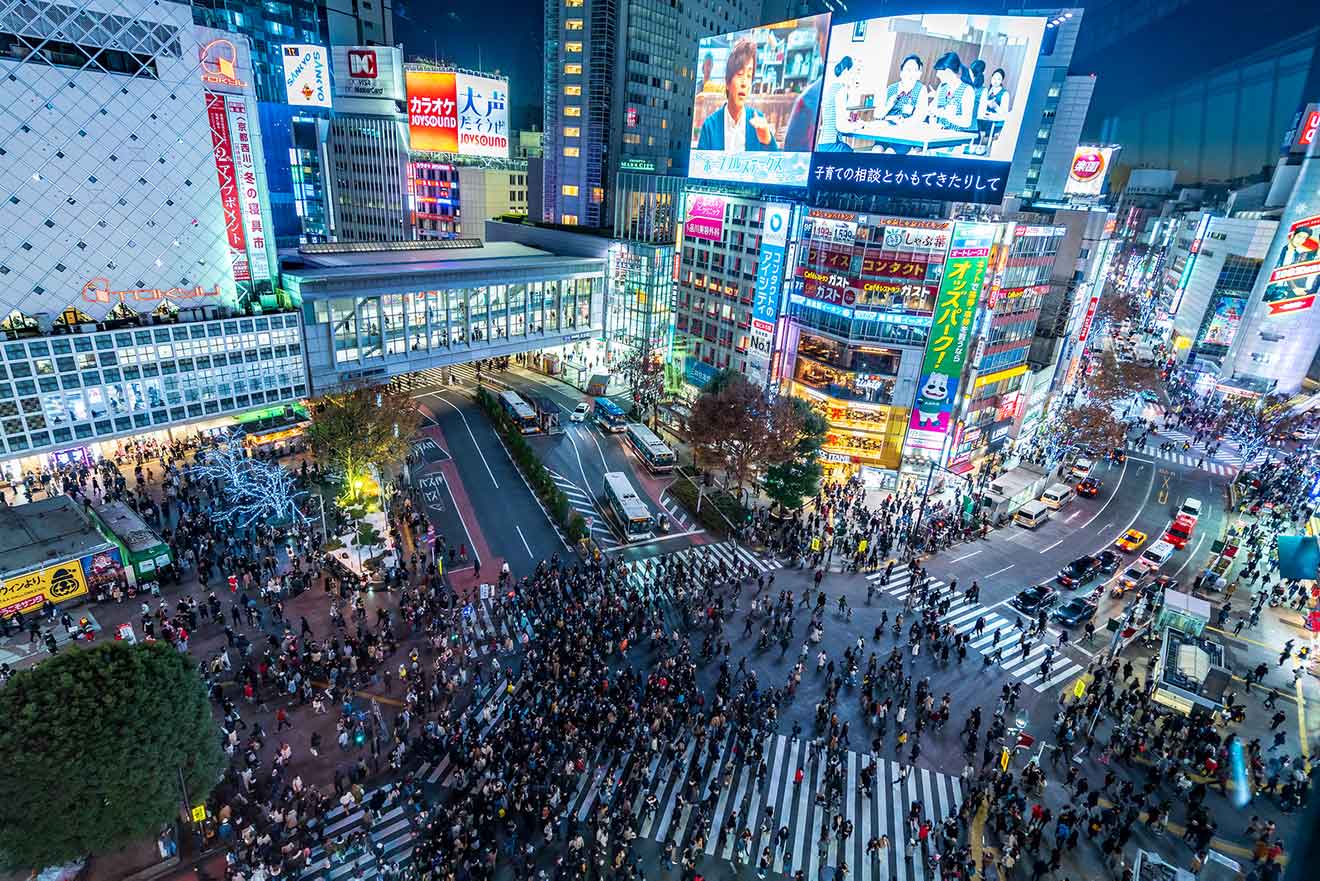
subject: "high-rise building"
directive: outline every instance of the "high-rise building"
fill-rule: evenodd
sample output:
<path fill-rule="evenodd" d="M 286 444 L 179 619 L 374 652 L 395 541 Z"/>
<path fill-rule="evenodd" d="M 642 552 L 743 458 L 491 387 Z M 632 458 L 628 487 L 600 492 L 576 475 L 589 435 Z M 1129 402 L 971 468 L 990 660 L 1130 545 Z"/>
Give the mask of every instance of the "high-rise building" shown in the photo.
<path fill-rule="evenodd" d="M 541 220 L 569 225 L 608 226 L 613 215 L 611 201 L 618 172 L 624 170 L 665 174 L 685 171 L 695 90 L 697 42 L 701 35 L 734 31 L 760 22 L 760 0 L 545 0 L 544 167 L 542 181 Z"/>
<path fill-rule="evenodd" d="M 241 35 L 196 26 L 187 5 L 149 0 L 86 0 L 73 7 L 20 0 L 0 62 L 0 105 L 18 111 L 0 131 L 0 198 L 6 210 L 0 229 L 0 276 L 5 296 L 0 308 L 4 381 L 0 386 L 0 462 L 8 475 L 114 453 L 114 437 L 159 432 L 186 423 L 231 424 L 230 414 L 291 401 L 307 393 L 299 315 L 279 289 L 261 156 L 262 142 L 247 42 Z"/>

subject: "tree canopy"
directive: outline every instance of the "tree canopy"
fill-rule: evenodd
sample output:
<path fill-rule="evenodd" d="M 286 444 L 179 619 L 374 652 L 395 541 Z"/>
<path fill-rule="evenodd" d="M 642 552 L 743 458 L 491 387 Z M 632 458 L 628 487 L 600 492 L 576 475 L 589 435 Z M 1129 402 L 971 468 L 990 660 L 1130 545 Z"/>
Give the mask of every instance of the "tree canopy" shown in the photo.
<path fill-rule="evenodd" d="M 420 414 L 414 402 L 406 393 L 384 386 L 369 387 L 363 386 L 345 392 L 326 395 L 314 401 L 311 410 L 311 424 L 305 433 L 315 455 L 333 469 L 342 473 L 347 484 L 364 475 L 371 465 L 380 466 L 399 463 L 407 455 L 410 441 L 420 424 Z"/>
<path fill-rule="evenodd" d="M 63 652 L 30 669 L 18 672 L 0 691 L 0 756 L 4 757 L 7 797 L 0 800 L 0 860 L 13 867 L 39 868 L 118 847 L 145 836 L 154 836 L 177 815 L 183 803 L 180 772 L 193 805 L 206 799 L 217 782 L 225 761 L 217 728 L 194 659 L 161 642 L 134 645 L 114 640 L 88 649 Z"/>
<path fill-rule="evenodd" d="M 801 506 L 806 499 L 816 494 L 823 472 L 819 459 L 819 452 L 825 440 L 828 428 L 826 420 L 805 401 L 797 398 L 787 398 L 802 423 L 798 440 L 792 449 L 791 456 L 784 462 L 773 464 L 766 468 L 764 482 L 766 494 L 783 508 L 795 509 Z"/>
<path fill-rule="evenodd" d="M 787 462 L 792 456 L 803 431 L 803 415 L 790 398 L 780 396 L 772 405 L 763 390 L 739 374 L 721 373 L 712 380 L 694 404 L 688 420 L 689 435 L 699 463 L 722 468 L 740 489 L 748 483 L 757 469 Z"/>

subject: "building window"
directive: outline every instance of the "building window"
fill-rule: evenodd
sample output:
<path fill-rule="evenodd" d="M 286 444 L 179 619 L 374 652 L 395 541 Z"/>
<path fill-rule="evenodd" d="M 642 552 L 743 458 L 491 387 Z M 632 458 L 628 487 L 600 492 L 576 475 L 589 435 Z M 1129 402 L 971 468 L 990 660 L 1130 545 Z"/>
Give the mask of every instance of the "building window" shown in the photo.
<path fill-rule="evenodd" d="M 565 126 L 563 129 L 563 137 L 576 138 L 580 137 L 580 128 L 576 126 Z"/>
<path fill-rule="evenodd" d="M 581 107 L 578 105 L 564 105 L 564 115 L 567 117 L 581 117 Z"/>
<path fill-rule="evenodd" d="M 566 85 L 564 88 L 564 94 L 567 96 L 581 96 L 581 85 Z"/>
<path fill-rule="evenodd" d="M 578 225 L 578 216 L 573 214 L 561 214 L 561 223 L 564 225 Z"/>
<path fill-rule="evenodd" d="M 583 29 L 584 25 L 583 19 L 577 18 L 571 18 L 565 20 L 565 29 L 571 31 L 579 31 Z"/>
<path fill-rule="evenodd" d="M 565 0 L 565 8 L 581 8 L 583 5 L 583 0 Z"/>
<path fill-rule="evenodd" d="M 582 75 L 582 65 L 579 63 L 569 63 L 564 65 L 564 71 L 565 75 Z"/>
<path fill-rule="evenodd" d="M 561 194 L 565 196 L 579 196 L 579 187 L 576 185 L 568 185 L 566 184 L 561 186 Z"/>
<path fill-rule="evenodd" d="M 580 149 L 577 147 L 563 147 L 563 156 L 570 158 L 577 158 L 580 154 Z"/>
<path fill-rule="evenodd" d="M 583 49 L 583 44 L 579 41 L 570 41 L 565 43 L 566 52 L 578 54 L 582 53 Z"/>
<path fill-rule="evenodd" d="M 593 187 L 591 191 L 591 201 L 598 204 L 603 201 L 603 188 L 599 187 Z"/>

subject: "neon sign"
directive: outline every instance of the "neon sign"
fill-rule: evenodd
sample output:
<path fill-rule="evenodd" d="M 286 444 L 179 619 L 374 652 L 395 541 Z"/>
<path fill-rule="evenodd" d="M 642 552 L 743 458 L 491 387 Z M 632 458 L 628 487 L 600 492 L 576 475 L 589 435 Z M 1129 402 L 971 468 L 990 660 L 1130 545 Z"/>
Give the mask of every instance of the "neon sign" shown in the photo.
<path fill-rule="evenodd" d="M 97 277 L 86 282 L 82 289 L 82 299 L 90 303 L 107 304 L 117 300 L 122 304 L 126 301 L 143 302 L 158 302 L 164 300 L 186 300 L 223 296 L 222 292 L 217 284 L 213 290 L 208 291 L 197 285 L 192 288 L 144 289 L 113 290 L 110 282 L 105 277 Z"/>

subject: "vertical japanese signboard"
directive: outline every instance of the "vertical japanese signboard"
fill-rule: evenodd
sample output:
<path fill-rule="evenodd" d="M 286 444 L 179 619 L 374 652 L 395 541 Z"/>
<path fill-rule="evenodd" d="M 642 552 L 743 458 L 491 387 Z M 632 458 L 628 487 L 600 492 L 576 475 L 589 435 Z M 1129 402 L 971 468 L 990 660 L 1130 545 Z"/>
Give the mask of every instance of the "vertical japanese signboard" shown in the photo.
<path fill-rule="evenodd" d="M 262 217 L 261 195 L 256 176 L 256 166 L 253 154 L 252 132 L 246 99 L 228 96 L 225 100 L 233 158 L 233 164 L 241 215 L 246 239 L 250 276 L 253 281 L 264 281 L 270 279 L 270 264 L 266 244 L 266 234 Z"/>
<path fill-rule="evenodd" d="M 751 348 L 763 358 L 768 359 L 771 353 L 775 322 L 778 315 L 787 239 L 787 230 L 790 218 L 790 205 L 777 204 L 766 204 L 752 306 L 751 327 Z"/>
<path fill-rule="evenodd" d="M 956 223 L 937 298 L 934 316 L 909 425 L 907 445 L 913 448 L 940 451 L 949 429 L 962 371 L 967 359 L 971 336 L 978 310 L 980 294 L 997 228 L 993 223 Z"/>
<path fill-rule="evenodd" d="M 212 139 L 214 163 L 216 168 L 234 279 L 240 282 L 251 281 L 246 252 L 242 215 L 231 140 L 224 96 L 207 92 L 206 97 L 207 112 Z"/>

